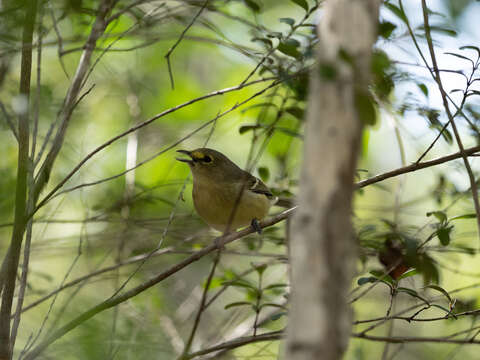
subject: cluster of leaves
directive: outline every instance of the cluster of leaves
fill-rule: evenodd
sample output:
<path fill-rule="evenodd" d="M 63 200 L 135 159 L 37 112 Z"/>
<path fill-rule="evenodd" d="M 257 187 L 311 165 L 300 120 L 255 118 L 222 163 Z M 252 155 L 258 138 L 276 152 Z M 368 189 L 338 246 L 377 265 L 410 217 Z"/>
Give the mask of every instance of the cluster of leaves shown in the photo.
<path fill-rule="evenodd" d="M 258 276 L 257 282 L 255 283 L 244 278 L 235 277 L 234 279 L 224 281 L 223 285 L 233 286 L 244 292 L 245 300 L 233 302 L 226 305 L 224 309 L 247 306 L 255 313 L 256 319 L 254 326 L 254 332 L 258 324 L 256 322 L 262 310 L 269 307 L 277 308 L 281 310 L 273 315 L 268 319 L 274 321 L 287 314 L 285 305 L 271 301 L 273 297 L 286 296 L 285 291 L 288 285 L 285 283 L 274 283 L 264 286 L 263 281 L 264 272 L 269 266 L 265 264 L 257 265 L 252 263 L 251 265 Z"/>

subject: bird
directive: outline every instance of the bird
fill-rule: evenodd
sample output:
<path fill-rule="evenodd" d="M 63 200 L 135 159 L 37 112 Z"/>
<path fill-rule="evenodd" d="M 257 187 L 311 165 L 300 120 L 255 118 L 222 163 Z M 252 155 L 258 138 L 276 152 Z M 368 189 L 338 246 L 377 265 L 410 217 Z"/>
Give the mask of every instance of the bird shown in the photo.
<path fill-rule="evenodd" d="M 208 225 L 217 230 L 225 233 L 243 227 L 251 225 L 256 232 L 261 233 L 259 221 L 266 217 L 270 208 L 275 203 L 276 198 L 269 189 L 261 180 L 239 167 L 226 156 L 220 152 L 209 148 L 198 148 L 194 150 L 177 150 L 178 153 L 186 154 L 189 158 L 176 158 L 177 160 L 188 164 L 193 176 L 193 185 L 192 194 L 194 206 L 198 214 Z"/>

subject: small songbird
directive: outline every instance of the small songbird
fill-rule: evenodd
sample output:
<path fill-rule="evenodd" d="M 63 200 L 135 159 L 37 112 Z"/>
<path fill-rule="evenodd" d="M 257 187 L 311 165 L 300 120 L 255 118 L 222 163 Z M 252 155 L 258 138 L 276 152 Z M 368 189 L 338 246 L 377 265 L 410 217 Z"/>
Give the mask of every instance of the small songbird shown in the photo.
<path fill-rule="evenodd" d="M 183 150 L 176 151 L 187 155 L 189 158 L 177 158 L 177 160 L 187 163 L 191 170 L 193 177 L 193 189 L 192 193 L 194 205 L 197 212 L 206 223 L 215 229 L 223 232 L 250 225 L 260 234 L 262 230 L 257 222 L 266 216 L 270 207 L 276 200 L 267 186 L 258 178 L 243 170 L 221 153 L 215 150 L 207 148 L 199 148 L 191 151 Z"/>

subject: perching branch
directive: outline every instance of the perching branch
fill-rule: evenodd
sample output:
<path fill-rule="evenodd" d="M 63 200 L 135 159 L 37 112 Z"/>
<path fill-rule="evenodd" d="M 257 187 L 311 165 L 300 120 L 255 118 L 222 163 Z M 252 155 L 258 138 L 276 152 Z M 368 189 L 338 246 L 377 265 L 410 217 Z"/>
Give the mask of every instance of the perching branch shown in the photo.
<path fill-rule="evenodd" d="M 122 303 L 146 290 L 181 270 L 192 263 L 197 261 L 206 255 L 218 249 L 218 245 L 221 241 L 223 245 L 230 243 L 247 235 L 254 233 L 255 229 L 249 227 L 240 231 L 229 234 L 223 237 L 219 237 L 210 245 L 196 252 L 182 261 L 174 265 L 167 270 L 138 286 L 123 293 L 109 299 L 99 304 L 80 315 L 59 329 L 53 332 L 42 342 L 25 355 L 25 360 L 32 360 L 44 351 L 47 347 L 70 331 L 94 316 L 99 313 Z M 266 228 L 284 220 L 293 214 L 296 208 L 296 206 L 259 223 L 261 228 Z"/>

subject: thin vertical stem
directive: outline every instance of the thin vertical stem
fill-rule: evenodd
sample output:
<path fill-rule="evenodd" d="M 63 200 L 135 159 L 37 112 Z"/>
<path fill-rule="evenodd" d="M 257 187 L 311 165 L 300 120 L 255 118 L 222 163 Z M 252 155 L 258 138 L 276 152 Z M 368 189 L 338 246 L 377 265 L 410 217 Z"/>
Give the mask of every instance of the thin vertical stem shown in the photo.
<path fill-rule="evenodd" d="M 21 68 L 20 73 L 20 87 L 19 91 L 24 107 L 20 110 L 18 128 L 18 158 L 14 222 L 10 250 L 7 254 L 7 258 L 4 287 L 2 295 L 2 302 L 0 312 L 0 359 L 11 359 L 10 345 L 11 341 L 10 336 L 10 317 L 16 281 L 17 272 L 23 237 L 25 230 L 26 222 L 27 183 L 29 164 L 29 101 L 32 60 L 32 43 L 35 21 L 37 10 L 37 0 L 28 0 L 26 3 L 25 15 L 23 27 Z"/>

